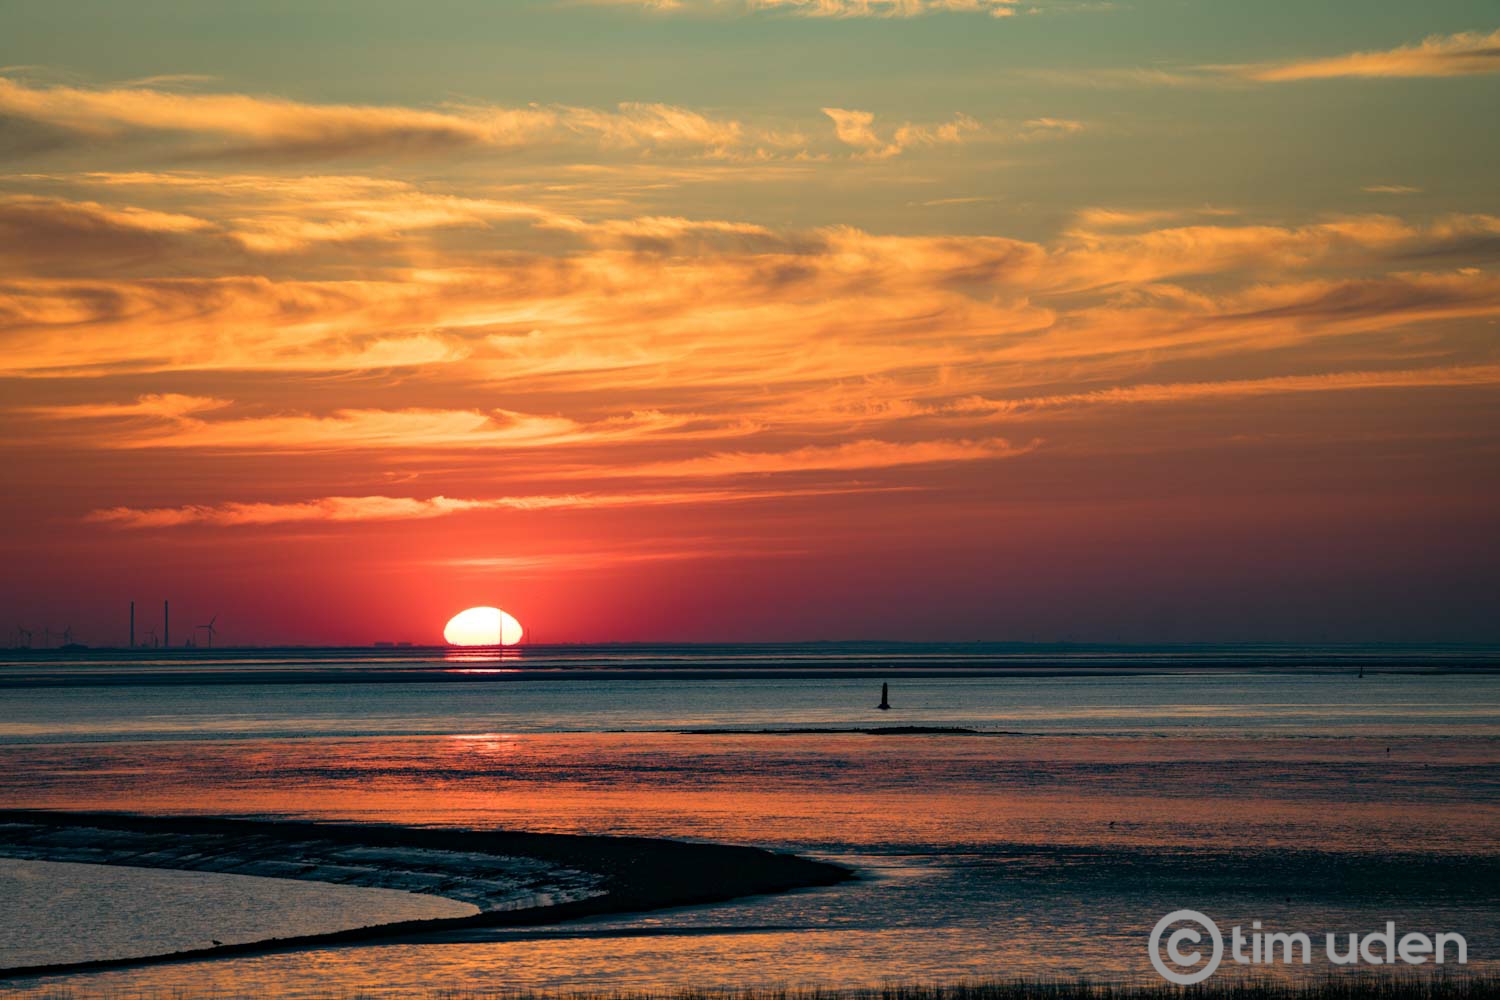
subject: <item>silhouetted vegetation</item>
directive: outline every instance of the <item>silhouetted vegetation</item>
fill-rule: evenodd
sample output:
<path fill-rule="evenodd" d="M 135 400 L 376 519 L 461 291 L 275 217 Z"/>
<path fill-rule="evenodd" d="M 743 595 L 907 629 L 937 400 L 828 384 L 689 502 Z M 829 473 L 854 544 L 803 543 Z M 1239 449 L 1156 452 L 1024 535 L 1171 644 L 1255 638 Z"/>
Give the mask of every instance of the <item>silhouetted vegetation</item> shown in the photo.
<path fill-rule="evenodd" d="M 1493 1000 L 1500 997 L 1500 977 L 1480 975 L 1386 975 L 1353 973 L 1303 981 L 1219 978 L 1191 987 L 1178 987 L 1163 982 L 1145 985 L 1098 982 L 1081 979 L 1013 979 L 924 984 L 888 984 L 877 987 L 843 988 L 766 987 L 737 989 L 693 988 L 657 991 L 515 991 L 438 993 L 445 1000 Z"/>
<path fill-rule="evenodd" d="M 436 1000 L 1493 1000 L 1500 997 L 1500 976 L 1461 974 L 1387 974 L 1351 973 L 1299 981 L 1223 978 L 1184 988 L 1163 983 L 1140 985 L 1065 979 L 1013 979 L 924 984 L 899 984 L 841 989 L 804 987 L 700 988 L 647 991 L 607 991 L 451 990 L 426 994 Z M 79 1000 L 84 997 L 106 1000 L 212 1000 L 230 995 L 213 992 L 204 993 L 178 988 L 163 991 L 52 987 L 27 991 L 18 983 L 17 1000 Z M 350 991 L 327 994 L 337 1000 L 364 1000 L 385 994 Z"/>

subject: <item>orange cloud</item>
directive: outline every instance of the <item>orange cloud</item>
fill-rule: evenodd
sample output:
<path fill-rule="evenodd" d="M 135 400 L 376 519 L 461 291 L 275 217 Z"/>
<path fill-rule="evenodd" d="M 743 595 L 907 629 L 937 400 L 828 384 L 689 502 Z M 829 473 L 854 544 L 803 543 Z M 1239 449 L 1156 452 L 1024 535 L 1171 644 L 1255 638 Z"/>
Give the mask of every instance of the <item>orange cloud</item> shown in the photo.
<path fill-rule="evenodd" d="M 1500 364 L 1387 371 L 1359 371 L 1212 382 L 1152 384 L 1112 387 L 1093 391 L 1003 400 L 973 397 L 955 402 L 950 411 L 960 414 L 979 413 L 1017 415 L 1041 411 L 1127 404 L 1160 404 L 1295 393 L 1353 391 L 1412 388 L 1439 388 L 1500 385 Z"/>
<path fill-rule="evenodd" d="M 753 133 L 738 122 L 658 103 L 623 103 L 610 110 L 560 106 L 503 107 L 452 105 L 432 110 L 394 106 L 310 104 L 270 96 L 187 93 L 140 87 L 93 89 L 70 86 L 38 87 L 0 76 L 0 113 L 95 141 L 137 131 L 215 137 L 221 145 L 197 147 L 196 154 L 208 156 L 269 156 L 319 159 L 346 156 L 430 154 L 468 147 L 508 150 L 580 139 L 606 148 L 715 150 L 738 146 L 750 141 L 778 143 L 787 141 L 775 133 Z"/>
<path fill-rule="evenodd" d="M 28 412 L 61 419 L 104 419 L 113 420 L 128 418 L 181 419 L 191 415 L 223 408 L 232 405 L 232 401 L 218 398 L 168 393 L 144 395 L 129 403 L 100 403 L 29 407 Z"/>
<path fill-rule="evenodd" d="M 410 307 L 415 291 L 393 281 L 277 282 L 261 277 L 223 278 L 0 281 L 0 328 L 9 334 L 8 352 L 0 357 L 0 372 L 16 375 L 101 374 L 132 370 L 363 370 L 448 362 L 464 356 L 463 346 L 453 338 L 418 330 Z"/>
<path fill-rule="evenodd" d="M 699 220 L 676 217 L 647 217 L 589 222 L 575 217 L 558 215 L 538 222 L 538 226 L 575 233 L 597 246 L 627 249 L 640 252 L 680 254 L 709 254 L 715 252 L 795 252 L 800 244 L 796 237 L 775 232 L 761 225 L 723 220 Z"/>
<path fill-rule="evenodd" d="M 379 242 L 429 231 L 510 223 L 522 226 L 587 229 L 583 221 L 541 205 L 513 200 L 463 196 L 423 191 L 405 182 L 359 176 L 282 177 L 262 174 L 215 174 L 180 172 L 93 173 L 27 176 L 22 179 L 57 184 L 98 186 L 159 196 L 163 193 L 191 198 L 203 216 L 154 212 L 130 206 L 112 209 L 92 201 L 70 201 L 55 197 L 17 196 L 0 200 L 0 227 L 10 218 L 31 219 L 30 244 L 58 242 L 73 229 L 86 228 L 95 240 L 120 231 L 128 233 L 210 233 L 220 242 L 217 250 L 202 238 L 191 250 L 198 255 L 211 251 L 222 268 L 225 251 L 246 250 L 265 255 L 303 251 L 320 244 Z M 98 268 L 102 252 L 79 239 L 68 249 Z"/>
<path fill-rule="evenodd" d="M 559 573 L 589 571 L 645 563 L 711 559 L 764 558 L 770 555 L 795 555 L 806 550 L 797 547 L 760 541 L 734 546 L 725 546 L 720 539 L 706 538 L 674 539 L 676 546 L 629 549 L 622 544 L 607 550 L 567 551 L 550 551 L 529 555 L 484 556 L 434 559 L 430 565 L 450 571 L 490 574 L 501 572 L 516 577 L 552 577 Z"/>
<path fill-rule="evenodd" d="M 1133 228 L 1162 223 L 1196 215 L 1203 216 L 1232 216 L 1237 214 L 1234 210 L 1209 207 L 1193 209 L 1168 208 L 1162 209 L 1127 209 L 1103 207 L 1088 207 L 1077 212 L 1075 218 L 1077 232 L 1086 232 L 1104 229 Z"/>
<path fill-rule="evenodd" d="M 1500 316 L 1500 274 L 1461 271 L 1457 273 L 1409 273 L 1366 279 L 1296 281 L 1259 285 L 1220 297 L 1193 292 L 1172 285 L 1157 285 L 1130 292 L 1117 300 L 1072 311 L 1044 337 L 1001 353 L 999 357 L 1036 364 L 1047 359 L 1060 366 L 1072 359 L 1108 370 L 1121 359 L 1200 361 L 1361 335 L 1373 335 L 1477 318 Z M 1387 360 L 1401 358 L 1397 350 Z"/>
<path fill-rule="evenodd" d="M 198 414 L 230 406 L 228 401 L 179 396 L 146 396 L 132 404 L 83 404 L 40 408 L 34 411 L 56 419 L 112 420 L 111 430 L 90 429 L 89 436 L 99 444 L 120 448 L 189 448 L 236 451 L 319 451 L 382 448 L 543 448 L 585 443 L 598 444 L 652 436 L 693 436 L 683 429 L 701 418 L 642 412 L 585 423 L 562 417 L 511 412 L 419 409 L 392 410 L 346 409 L 322 417 L 306 414 L 203 419 Z M 127 417 L 161 418 L 134 424 L 116 422 Z M 723 427 L 712 428 L 717 436 L 732 433 Z"/>
<path fill-rule="evenodd" d="M 429 247 L 429 267 L 377 269 L 378 247 L 361 251 L 367 278 L 313 281 L 234 277 L 191 279 L 14 279 L 0 283 L 0 323 L 9 347 L 0 364 L 10 375 L 103 377 L 133 371 L 359 372 L 400 369 L 462 385 L 501 385 L 559 395 L 561 418 L 592 397 L 612 401 L 534 439 L 558 443 L 626 433 L 741 437 L 758 427 L 805 428 L 822 424 L 803 404 L 813 388 L 846 379 L 909 381 L 908 372 L 944 371 L 950 395 L 981 392 L 997 366 L 1030 365 L 1032 382 L 1049 369 L 1086 363 L 1105 371 L 1142 352 L 1225 353 L 1243 349 L 1255 338 L 1281 344 L 1495 313 L 1497 280 L 1489 273 L 1379 273 L 1395 264 L 1486 255 L 1500 240 L 1500 221 L 1488 216 L 1455 216 L 1420 225 L 1381 215 L 1292 227 L 1207 225 L 1132 232 L 1077 228 L 1050 245 L 996 237 L 882 236 L 844 227 L 789 234 L 753 224 L 660 217 L 592 221 L 540 214 L 526 224 L 578 238 L 580 250 L 564 255 L 513 252 L 494 264 Z M 306 415 L 235 415 L 161 430 L 186 446 L 245 448 L 278 438 L 303 447 L 372 447 L 398 440 L 464 447 L 462 439 L 493 447 L 519 433 L 487 422 L 495 408 L 405 405 Z M 764 404 L 746 401 L 734 419 L 709 418 L 680 402 L 681 394 L 744 395 L 746 385 L 763 387 Z M 1307 271 L 1375 268 L 1375 277 L 1306 279 Z M 599 424 L 599 411 L 657 415 Z"/>
<path fill-rule="evenodd" d="M 1383 384 L 1363 370 L 1413 371 L 1404 385 L 1459 384 L 1459 369 L 1486 363 L 1474 327 L 1500 315 L 1500 275 L 1461 264 L 1489 258 L 1500 239 L 1500 219 L 1477 214 L 1418 221 L 1378 214 L 1284 226 L 1207 224 L 1149 228 L 1162 220 L 1218 210 L 1087 211 L 1049 242 L 993 236 L 882 235 L 847 226 L 793 231 L 727 218 L 566 214 L 518 200 L 463 198 L 353 177 L 290 179 L 257 195 L 252 175 L 233 175 L 224 192 L 206 190 L 200 175 L 105 175 L 98 187 L 152 203 L 153 192 L 189 191 L 177 213 L 98 202 L 17 201 L 27 211 L 65 218 L 75 211 L 104 225 L 231 243 L 155 246 L 151 269 L 202 277 L 140 277 L 80 243 L 69 265 L 101 276 L 12 273 L 0 281 L 1 371 L 22 377 L 33 405 L 11 409 L 12 435 L 66 449 L 130 449 L 137 457 L 192 449 L 225 464 L 249 454 L 358 454 L 379 463 L 457 467 L 479 450 L 527 456 L 480 479 L 494 492 L 513 492 L 520 477 L 539 493 L 591 477 L 698 480 L 754 475 L 834 473 L 999 460 L 1036 447 L 994 436 L 1005 420 L 1109 404 L 1336 391 Z M 1335 379 L 1297 374 L 1252 380 L 1224 376 L 1235 356 L 1278 357 L 1292 372 L 1337 365 L 1348 371 Z M 98 390 L 51 399 L 48 387 L 58 377 L 99 379 Z M 251 250 L 250 234 L 279 234 L 284 248 Z M 362 232 L 357 254 L 337 255 L 340 233 Z M 208 377 L 233 371 L 232 391 Z M 232 273 L 248 265 L 281 277 Z"/>
<path fill-rule="evenodd" d="M 950 122 L 933 125 L 904 124 L 896 128 L 887 139 L 882 137 L 875 130 L 873 112 L 826 107 L 821 110 L 834 123 L 835 133 L 839 141 L 861 151 L 861 155 L 875 159 L 893 158 L 914 147 L 957 144 L 964 141 L 966 135 L 980 131 L 980 123 L 967 116 L 959 114 Z"/>
<path fill-rule="evenodd" d="M 91 274 L 101 268 L 133 270 L 205 254 L 222 261 L 238 250 L 210 221 L 180 213 L 171 213 L 132 207 L 112 207 L 91 201 L 71 201 L 57 198 L 15 195 L 0 197 L 0 263 L 13 273 L 49 274 L 66 273 Z"/>
<path fill-rule="evenodd" d="M 1129 233 L 1104 233 L 1079 227 L 1072 230 L 1054 255 L 1056 281 L 1081 288 L 1116 283 L 1142 284 L 1171 278 L 1265 270 L 1296 272 L 1315 266 L 1348 265 L 1466 252 L 1500 238 L 1500 217 L 1481 215 L 1448 217 L 1423 228 L 1390 216 L 1370 215 L 1296 227 L 1196 225 Z"/>
<path fill-rule="evenodd" d="M 730 491 L 726 490 L 516 496 L 481 499 L 461 499 L 438 496 L 426 498 L 375 496 L 332 496 L 291 503 L 230 503 L 156 508 L 109 507 L 87 514 L 87 521 L 132 529 L 168 528 L 192 525 L 247 527 L 290 523 L 425 520 L 472 512 L 501 510 L 522 511 L 571 510 L 645 506 L 742 502 L 798 496 L 821 496 L 861 491 L 842 488 L 832 489 Z"/>
<path fill-rule="evenodd" d="M 1500 72 L 1500 28 L 1487 34 L 1472 32 L 1430 36 L 1419 43 L 1387 50 L 1360 52 L 1326 58 L 1233 68 L 1239 74 L 1261 82 L 1281 82 L 1341 78 L 1382 78 L 1449 77 Z"/>
<path fill-rule="evenodd" d="M 950 462 L 965 462 L 1010 457 L 1027 452 L 1035 445 L 1016 447 L 1004 440 L 996 438 L 985 440 L 941 440 L 907 443 L 873 440 L 861 440 L 826 446 L 809 446 L 783 452 L 725 452 L 679 461 L 652 463 L 604 470 L 603 474 L 645 477 L 710 477 L 809 471 L 847 471 Z"/>
<path fill-rule="evenodd" d="M 1246 322 L 1264 303 L 1162 286 L 1194 279 L 1245 285 L 1282 276 L 1486 255 L 1500 242 L 1500 220 L 1490 216 L 1452 216 L 1422 226 L 1388 216 L 1365 216 L 1294 227 L 1199 225 L 1127 233 L 1103 228 L 1120 220 L 1092 215 L 1051 245 L 991 236 L 884 236 L 844 227 L 792 233 L 735 221 L 661 217 L 585 220 L 513 203 L 417 196 L 401 191 L 369 216 L 345 204 L 345 227 L 367 232 L 388 227 L 432 227 L 488 213 L 581 241 L 571 254 L 512 251 L 495 261 L 406 235 L 383 268 L 379 245 L 361 247 L 361 277 L 320 280 L 243 277 L 78 279 L 13 277 L 0 283 L 0 321 L 8 346 L 0 368 L 12 375 L 174 370 L 335 371 L 450 367 L 455 377 L 508 382 L 568 376 L 587 380 L 596 390 L 673 383 L 699 386 L 857 377 L 921 366 L 959 366 L 1041 352 L 1087 336 L 1079 351 L 1104 354 L 1216 335 L 1226 321 Z M 322 221 L 277 228 L 285 207 L 279 202 L 270 217 L 240 214 L 212 225 L 296 242 L 323 238 Z M 202 246 L 152 246 L 166 271 L 237 269 L 245 260 L 211 255 Z M 1414 282 L 1386 277 L 1363 279 L 1395 290 L 1389 323 L 1408 320 Z M 63 266 L 101 272 L 115 253 L 82 240 Z M 1435 297 L 1436 314 L 1465 315 L 1489 301 L 1485 294 Z M 1145 343 L 1098 332 L 1105 319 L 1123 332 L 1156 324 Z M 99 209 L 47 203 L 47 216 L 100 215 Z M 180 213 L 167 218 L 196 239 L 204 228 Z M 1474 292 L 1487 280 L 1478 274 L 1451 279 Z M 405 264 L 420 244 L 426 267 Z"/>

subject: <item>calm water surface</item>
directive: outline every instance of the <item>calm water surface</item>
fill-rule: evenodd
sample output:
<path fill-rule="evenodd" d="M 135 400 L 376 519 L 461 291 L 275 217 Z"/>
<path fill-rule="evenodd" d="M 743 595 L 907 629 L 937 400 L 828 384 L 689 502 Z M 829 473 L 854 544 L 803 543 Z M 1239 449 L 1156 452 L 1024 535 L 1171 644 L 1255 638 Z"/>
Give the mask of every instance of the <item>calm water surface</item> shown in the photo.
<path fill-rule="evenodd" d="M 606 653 L 608 660 L 446 661 L 419 654 L 321 660 L 308 654 L 72 664 L 23 660 L 0 667 L 0 804 L 22 806 L 315 817 L 472 827 L 639 834 L 757 844 L 843 861 L 864 877 L 846 886 L 632 918 L 48 979 L 90 991 L 219 990 L 277 996 L 499 987 L 878 982 L 884 979 L 1031 974 L 1150 980 L 1145 935 L 1164 912 L 1189 905 L 1221 920 L 1308 932 L 1378 930 L 1390 918 L 1402 929 L 1464 932 L 1475 965 L 1500 958 L 1500 677 L 1441 650 L 1359 669 L 1322 651 L 1126 662 L 997 661 L 996 654 L 856 648 L 735 657 Z M 984 735 L 690 734 L 680 730 L 889 725 L 967 725 Z M 894 712 L 874 711 L 882 678 L 891 682 Z"/>

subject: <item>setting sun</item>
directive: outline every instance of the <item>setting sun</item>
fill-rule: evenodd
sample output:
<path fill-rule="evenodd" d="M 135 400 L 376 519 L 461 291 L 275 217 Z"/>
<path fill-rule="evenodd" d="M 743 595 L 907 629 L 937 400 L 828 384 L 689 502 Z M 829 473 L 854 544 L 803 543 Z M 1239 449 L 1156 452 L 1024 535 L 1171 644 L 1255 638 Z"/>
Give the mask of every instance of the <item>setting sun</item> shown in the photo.
<path fill-rule="evenodd" d="M 498 608 L 481 606 L 467 609 L 452 617 L 444 628 L 444 640 L 452 645 L 473 646 L 515 645 L 520 642 L 524 634 L 523 628 L 516 618 Z"/>

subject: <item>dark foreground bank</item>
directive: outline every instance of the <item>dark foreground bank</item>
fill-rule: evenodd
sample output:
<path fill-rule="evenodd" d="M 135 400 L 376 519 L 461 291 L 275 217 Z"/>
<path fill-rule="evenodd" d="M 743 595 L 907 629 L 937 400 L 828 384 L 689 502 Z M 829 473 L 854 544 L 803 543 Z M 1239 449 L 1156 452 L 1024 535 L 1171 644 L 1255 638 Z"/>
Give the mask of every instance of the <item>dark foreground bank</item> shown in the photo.
<path fill-rule="evenodd" d="M 162 955 L 0 969 L 5 978 L 278 951 L 483 927 L 541 925 L 580 917 L 719 902 L 734 898 L 835 884 L 854 876 L 844 867 L 754 848 L 647 838 L 408 828 L 396 826 L 0 810 L 0 857 L 252 875 L 401 889 L 471 902 L 482 911 L 474 916 L 390 923 L 334 932 L 191 950 Z"/>

